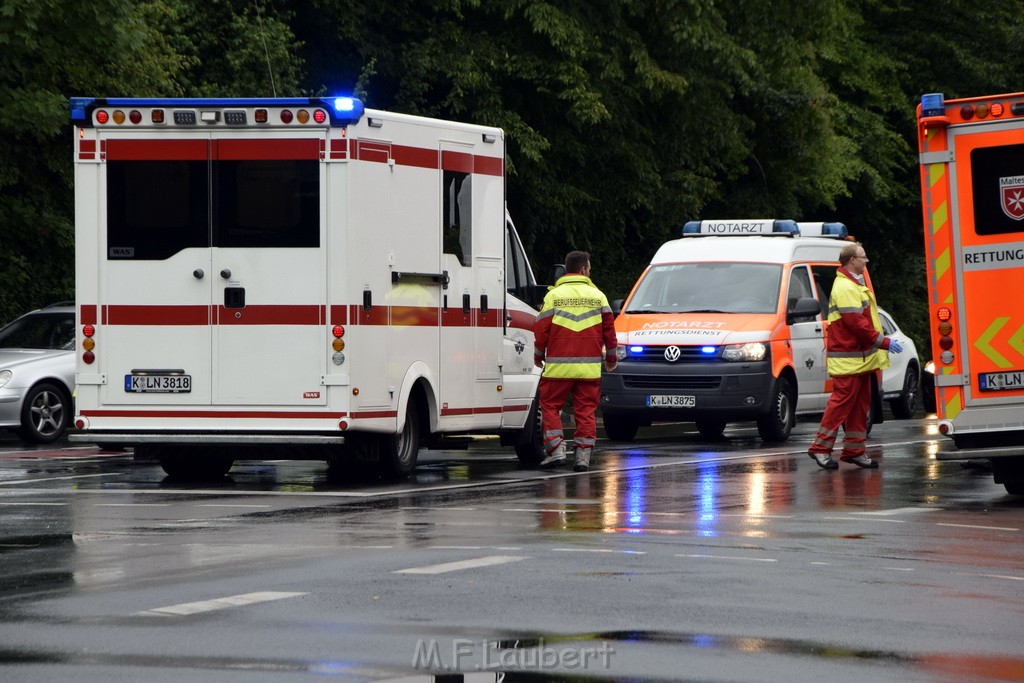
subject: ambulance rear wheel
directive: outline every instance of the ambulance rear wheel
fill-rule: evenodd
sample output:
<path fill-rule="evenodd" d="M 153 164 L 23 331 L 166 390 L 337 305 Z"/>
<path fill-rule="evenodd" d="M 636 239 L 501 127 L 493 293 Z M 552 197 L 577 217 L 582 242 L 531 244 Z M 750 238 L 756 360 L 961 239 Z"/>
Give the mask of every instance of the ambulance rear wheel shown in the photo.
<path fill-rule="evenodd" d="M 379 462 L 382 474 L 389 478 L 403 478 L 409 476 L 414 469 L 420 447 L 421 433 L 421 424 L 416 404 L 410 400 L 406 413 L 402 431 L 394 435 L 387 435 L 381 438 L 380 445 Z"/>
<path fill-rule="evenodd" d="M 703 419 L 696 422 L 697 429 L 702 438 L 709 440 L 719 440 L 723 438 L 724 431 L 727 424 L 726 420 L 714 419 Z"/>
<path fill-rule="evenodd" d="M 186 481 L 216 481 L 226 476 L 234 463 L 234 459 L 211 448 L 180 449 L 166 446 L 150 447 L 165 473 L 171 478 Z"/>
<path fill-rule="evenodd" d="M 776 381 L 772 392 L 769 413 L 758 418 L 757 425 L 760 437 L 767 442 L 779 442 L 786 441 L 789 437 L 795 422 L 795 400 L 792 387 L 788 379 L 780 376 Z"/>
<path fill-rule="evenodd" d="M 534 399 L 526 423 L 515 445 L 515 453 L 523 466 L 536 466 L 545 456 L 542 441 L 543 432 L 541 418 L 541 412 L 539 408 L 539 399 Z"/>
<path fill-rule="evenodd" d="M 603 426 L 608 438 L 613 441 L 633 441 L 636 435 L 639 427 L 637 422 L 629 418 L 612 414 L 603 416 Z"/>

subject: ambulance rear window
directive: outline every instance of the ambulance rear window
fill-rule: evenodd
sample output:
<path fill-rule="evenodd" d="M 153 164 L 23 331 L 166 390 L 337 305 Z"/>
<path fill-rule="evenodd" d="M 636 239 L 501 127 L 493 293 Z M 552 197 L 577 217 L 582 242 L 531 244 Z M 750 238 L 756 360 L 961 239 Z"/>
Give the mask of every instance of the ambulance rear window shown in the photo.
<path fill-rule="evenodd" d="M 277 160 L 112 160 L 107 163 L 107 258 L 119 260 L 164 260 L 187 248 L 229 247 L 234 248 L 287 248 L 320 246 L 320 204 L 319 163 L 315 160 Z"/>
<path fill-rule="evenodd" d="M 970 152 L 974 214 L 974 228 L 977 235 L 994 235 L 1024 232 L 1024 144 L 977 148 Z"/>

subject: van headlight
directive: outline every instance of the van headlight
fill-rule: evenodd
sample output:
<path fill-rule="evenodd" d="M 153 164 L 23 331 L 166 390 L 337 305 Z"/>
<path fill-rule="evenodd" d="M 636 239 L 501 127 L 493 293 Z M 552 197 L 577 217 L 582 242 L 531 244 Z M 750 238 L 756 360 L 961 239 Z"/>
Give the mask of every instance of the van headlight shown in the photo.
<path fill-rule="evenodd" d="M 6 386 L 13 376 L 13 373 L 9 370 L 4 370 L 0 371 L 0 388 Z"/>
<path fill-rule="evenodd" d="M 615 350 L 615 354 L 618 361 L 622 361 L 626 359 L 628 355 L 627 347 L 623 344 L 618 344 Z"/>
<path fill-rule="evenodd" d="M 723 349 L 722 358 L 727 361 L 759 361 L 764 360 L 767 354 L 767 345 L 762 342 L 752 342 L 743 344 L 726 345 Z"/>

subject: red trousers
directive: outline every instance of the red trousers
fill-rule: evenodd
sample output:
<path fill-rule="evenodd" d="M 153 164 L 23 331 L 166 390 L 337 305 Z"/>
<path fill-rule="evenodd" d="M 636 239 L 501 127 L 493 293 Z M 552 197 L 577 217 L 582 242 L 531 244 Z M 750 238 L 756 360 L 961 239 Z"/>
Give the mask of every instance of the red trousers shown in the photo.
<path fill-rule="evenodd" d="M 864 441 L 867 435 L 867 415 L 871 405 L 871 372 L 852 375 L 843 375 L 833 376 L 833 391 L 830 397 L 817 434 L 809 449 L 809 453 L 832 453 L 840 426 L 844 429 L 842 456 L 857 457 L 865 453 Z"/>
<path fill-rule="evenodd" d="M 561 412 L 567 398 L 572 395 L 576 427 L 574 439 L 577 447 L 592 448 L 596 442 L 596 411 L 600 394 L 600 379 L 585 380 L 542 378 L 540 382 L 539 395 L 542 420 L 544 450 L 549 454 L 555 451 L 564 441 Z"/>

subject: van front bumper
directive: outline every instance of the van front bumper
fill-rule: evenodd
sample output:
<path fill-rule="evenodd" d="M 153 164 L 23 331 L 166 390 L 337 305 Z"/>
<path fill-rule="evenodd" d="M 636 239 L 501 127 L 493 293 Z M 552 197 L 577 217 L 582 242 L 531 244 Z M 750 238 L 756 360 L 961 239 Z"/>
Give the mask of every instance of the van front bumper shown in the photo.
<path fill-rule="evenodd" d="M 756 418 L 768 412 L 774 379 L 769 361 L 734 363 L 719 362 L 696 364 L 670 365 L 641 362 L 620 361 L 615 371 L 603 373 L 601 381 L 601 396 L 600 405 L 603 413 L 632 418 L 641 423 L 672 420 L 685 421 L 708 418 L 731 421 Z M 692 396 L 692 406 L 652 406 L 651 402 L 663 401 L 665 396 L 678 398 L 668 400 L 689 402 Z"/>

